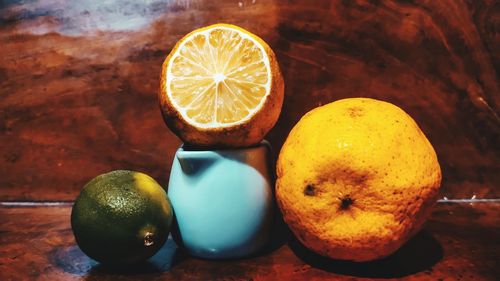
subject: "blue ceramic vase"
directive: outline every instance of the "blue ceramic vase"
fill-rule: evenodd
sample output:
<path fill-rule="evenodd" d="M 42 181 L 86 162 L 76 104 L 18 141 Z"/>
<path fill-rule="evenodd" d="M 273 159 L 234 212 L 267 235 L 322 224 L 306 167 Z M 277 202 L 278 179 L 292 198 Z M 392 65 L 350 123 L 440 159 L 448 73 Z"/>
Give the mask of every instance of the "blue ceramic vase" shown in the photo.
<path fill-rule="evenodd" d="M 273 215 L 273 181 L 270 171 L 270 148 L 268 143 L 263 141 L 259 146 L 239 149 L 196 151 L 198 150 L 188 150 L 182 147 L 177 150 L 171 170 L 168 192 L 175 214 L 175 220 L 172 233 L 174 239 L 179 246 L 183 247 L 193 256 L 212 259 L 237 258 L 251 255 L 257 252 L 267 242 Z"/>

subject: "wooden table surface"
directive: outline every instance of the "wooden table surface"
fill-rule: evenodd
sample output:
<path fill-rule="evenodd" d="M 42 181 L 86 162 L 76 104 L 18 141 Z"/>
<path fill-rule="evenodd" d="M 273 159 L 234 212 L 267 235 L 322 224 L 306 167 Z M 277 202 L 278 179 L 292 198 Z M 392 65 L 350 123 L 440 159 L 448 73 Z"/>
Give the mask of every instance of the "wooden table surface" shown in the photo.
<path fill-rule="evenodd" d="M 152 280 L 241 280 L 349 280 L 359 278 L 401 278 L 411 280 L 499 280 L 500 197 L 500 83 L 500 7 L 496 0 L 389 1 L 345 0 L 237 0 L 233 1 L 175 0 L 122 1 L 2 0 L 0 7 L 0 280 Z M 75 244 L 69 224 L 70 206 L 84 184 L 98 174 L 116 169 L 138 170 L 151 175 L 166 188 L 173 154 L 181 142 L 163 124 L 156 97 L 161 64 L 177 40 L 193 29 L 219 22 L 237 24 L 262 37 L 275 50 L 285 81 L 285 98 L 280 118 L 267 137 L 277 154 L 289 131 L 302 115 L 314 107 L 347 97 L 371 97 L 391 102 L 401 107 L 413 117 L 436 149 L 443 173 L 441 198 L 455 203 L 439 203 L 424 230 L 392 257 L 378 262 L 356 264 L 322 258 L 304 249 L 284 230 L 276 231 L 275 245 L 256 257 L 233 261 L 209 261 L 189 258 L 170 241 L 150 262 L 134 268 L 117 270 L 103 267 L 83 255 Z"/>
<path fill-rule="evenodd" d="M 500 203 L 439 203 L 424 229 L 397 252 L 387 259 L 365 263 L 354 263 L 329 259 L 318 256 L 301 246 L 286 229 L 276 228 L 274 240 L 265 251 L 251 258 L 226 261 L 214 261 L 191 258 L 177 248 L 170 238 L 162 249 L 146 263 L 124 269 L 106 268 L 85 256 L 75 243 L 69 221 L 71 206 L 0 207 L 1 226 L 0 233 L 0 280 L 201 280 L 342 280 L 386 278 L 409 280 L 497 280 L 500 275 L 499 259 L 500 243 Z"/>

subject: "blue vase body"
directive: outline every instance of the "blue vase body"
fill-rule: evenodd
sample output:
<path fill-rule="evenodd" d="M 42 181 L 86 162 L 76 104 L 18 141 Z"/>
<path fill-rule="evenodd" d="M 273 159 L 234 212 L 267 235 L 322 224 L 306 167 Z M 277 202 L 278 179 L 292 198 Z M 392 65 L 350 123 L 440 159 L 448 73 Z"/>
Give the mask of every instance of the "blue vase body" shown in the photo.
<path fill-rule="evenodd" d="M 269 146 L 266 141 L 255 147 L 226 150 L 200 151 L 188 151 L 182 147 L 177 150 L 171 170 L 168 192 L 175 214 L 175 220 L 173 232 L 174 240 L 188 251 L 193 256 L 212 259 L 237 258 L 251 255 L 257 252 L 268 240 L 273 208 L 273 182 L 269 168 Z"/>

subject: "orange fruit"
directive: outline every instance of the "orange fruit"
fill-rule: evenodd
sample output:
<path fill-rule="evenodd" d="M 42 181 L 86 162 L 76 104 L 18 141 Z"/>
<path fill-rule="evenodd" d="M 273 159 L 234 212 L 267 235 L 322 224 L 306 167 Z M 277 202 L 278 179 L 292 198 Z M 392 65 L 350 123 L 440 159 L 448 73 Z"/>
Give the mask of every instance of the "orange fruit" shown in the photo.
<path fill-rule="evenodd" d="M 282 77 L 274 52 L 263 40 L 246 30 L 236 26 L 227 24 L 216 24 L 192 31 L 178 42 L 163 63 L 159 96 L 160 106 L 166 123 L 184 142 L 198 146 L 233 147 L 249 146 L 259 143 L 276 122 L 279 116 L 283 99 L 284 85 Z"/>
<path fill-rule="evenodd" d="M 397 106 L 386 102 L 364 98 L 351 98 L 337 101 L 307 112 L 291 131 L 280 152 L 277 164 L 277 177 L 276 196 L 285 220 L 295 235 L 305 246 L 322 255 L 337 259 L 357 261 L 367 261 L 387 256 L 395 251 L 420 229 L 436 200 L 441 179 L 441 171 L 434 149 L 413 119 Z"/>

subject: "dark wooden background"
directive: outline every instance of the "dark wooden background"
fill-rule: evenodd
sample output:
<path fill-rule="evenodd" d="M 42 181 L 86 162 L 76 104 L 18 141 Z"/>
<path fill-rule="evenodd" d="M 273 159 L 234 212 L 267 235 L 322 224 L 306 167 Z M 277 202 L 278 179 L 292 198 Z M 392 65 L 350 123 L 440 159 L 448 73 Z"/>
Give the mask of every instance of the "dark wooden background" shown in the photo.
<path fill-rule="evenodd" d="M 492 0 L 418 0 L 383 1 L 369 0 L 321 1 L 245 0 L 225 1 L 173 0 L 73 0 L 0 0 L 0 280 L 167 280 L 346 280 L 380 278 L 411 280 L 497 280 L 500 275 L 500 160 L 500 83 L 500 2 Z M 190 257 L 170 239 L 157 255 L 143 264 L 120 270 L 106 268 L 85 256 L 75 243 L 69 220 L 71 204 L 85 183 L 98 174 L 116 169 L 139 170 L 151 175 L 166 188 L 172 159 L 180 142 L 163 123 L 156 99 L 161 64 L 177 40 L 193 29 L 218 22 L 234 23 L 254 32 L 268 42 L 277 54 L 286 85 L 284 106 L 278 123 L 268 136 L 276 155 L 290 130 L 303 114 L 317 106 L 348 97 L 371 97 L 395 103 L 413 116 L 436 149 L 443 172 L 442 197 L 467 200 L 440 201 L 423 230 L 388 259 L 365 263 L 352 263 L 324 258 L 309 251 L 299 244 L 283 225 L 276 223 L 272 241 L 264 251 L 251 258 L 228 261 L 209 261 Z"/>
<path fill-rule="evenodd" d="M 240 25 L 262 37 L 276 51 L 286 84 L 286 96 L 279 121 L 268 137 L 277 154 L 289 131 L 304 113 L 317 106 L 346 97 L 371 97 L 395 103 L 414 117 L 436 149 L 444 176 L 442 194 L 449 198 L 499 198 L 500 168 L 499 134 L 500 73 L 500 3 L 492 0 L 476 1 L 445 0 L 435 1 L 260 1 L 107 1 L 43 1 L 3 0 L 0 9 L 0 200 L 72 201 L 86 182 L 98 174 L 115 169 L 139 170 L 151 175 L 166 188 L 172 157 L 180 142 L 163 124 L 156 98 L 161 63 L 177 40 L 193 29 L 218 22 Z"/>

